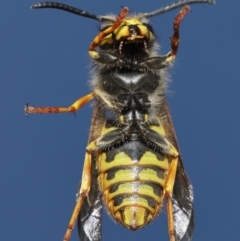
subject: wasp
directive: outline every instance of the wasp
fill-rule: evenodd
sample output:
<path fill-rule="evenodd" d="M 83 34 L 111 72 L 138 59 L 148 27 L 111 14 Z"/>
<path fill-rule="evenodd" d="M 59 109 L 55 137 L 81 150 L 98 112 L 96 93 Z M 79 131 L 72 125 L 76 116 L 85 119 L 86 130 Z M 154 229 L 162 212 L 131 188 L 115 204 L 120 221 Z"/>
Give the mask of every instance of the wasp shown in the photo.
<path fill-rule="evenodd" d="M 167 70 L 174 62 L 179 46 L 179 29 L 181 21 L 191 9 L 185 4 L 202 3 L 214 4 L 215 0 L 182 0 L 149 13 L 129 15 L 129 9 L 124 6 L 118 15 L 98 16 L 77 8 L 60 3 L 48 2 L 34 4 L 31 8 L 55 8 L 63 10 L 85 17 L 95 19 L 101 23 L 100 31 L 90 44 L 89 55 L 93 63 L 93 74 L 91 79 L 92 93 L 80 98 L 68 107 L 33 107 L 26 105 L 25 110 L 26 114 L 33 113 L 60 113 L 67 112 L 74 113 L 89 101 L 94 100 L 94 107 L 88 144 L 86 148 L 81 184 L 77 194 L 78 198 L 64 237 L 64 241 L 70 240 L 72 230 L 77 220 L 80 240 L 101 241 L 101 219 L 103 202 L 110 216 L 119 223 L 131 230 L 137 230 L 145 226 L 156 218 L 164 203 L 166 206 L 170 241 L 190 241 L 192 237 L 194 228 L 193 193 L 193 188 L 184 169 L 173 124 L 171 118 L 166 99 L 166 89 L 169 81 Z M 180 7 L 182 8 L 175 18 L 173 24 L 173 34 L 170 39 L 171 45 L 171 50 L 168 54 L 160 56 L 157 53 L 158 46 L 153 29 L 149 22 L 149 18 Z"/>

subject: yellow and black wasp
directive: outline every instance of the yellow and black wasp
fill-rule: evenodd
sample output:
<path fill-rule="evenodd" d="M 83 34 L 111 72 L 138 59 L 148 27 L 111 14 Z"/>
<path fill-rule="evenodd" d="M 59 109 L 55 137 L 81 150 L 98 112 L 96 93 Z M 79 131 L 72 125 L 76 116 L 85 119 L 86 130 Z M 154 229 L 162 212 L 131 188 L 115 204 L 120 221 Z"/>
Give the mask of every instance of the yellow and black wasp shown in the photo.
<path fill-rule="evenodd" d="M 93 92 L 79 99 L 69 107 L 25 107 L 26 114 L 33 113 L 57 113 L 70 112 L 74 113 L 89 101 L 94 100 L 94 108 L 89 140 L 86 150 L 81 184 L 78 194 L 78 198 L 64 238 L 65 241 L 70 240 L 71 232 L 77 219 L 80 240 L 101 241 L 101 225 L 102 201 L 113 219 L 131 230 L 137 230 L 143 227 L 153 220 L 159 213 L 165 201 L 166 206 L 170 241 L 191 241 L 194 227 L 193 200 L 193 190 L 184 169 L 174 129 L 165 96 L 168 79 L 167 68 L 172 65 L 178 50 L 179 42 L 179 27 L 181 21 L 190 9 L 186 4 L 201 3 L 214 4 L 215 0 L 182 0 L 149 13 L 128 15 L 129 9 L 124 6 L 118 16 L 113 15 L 99 16 L 87 12 L 61 3 L 47 2 L 34 4 L 31 8 L 56 8 L 97 20 L 101 23 L 101 31 L 94 39 L 89 48 L 89 55 L 93 63 L 93 73 L 91 81 Z M 171 50 L 167 55 L 161 56 L 157 55 L 157 45 L 153 28 L 149 23 L 149 18 L 169 11 L 179 7 L 184 7 L 176 16 L 173 25 L 174 32 L 171 38 Z"/>

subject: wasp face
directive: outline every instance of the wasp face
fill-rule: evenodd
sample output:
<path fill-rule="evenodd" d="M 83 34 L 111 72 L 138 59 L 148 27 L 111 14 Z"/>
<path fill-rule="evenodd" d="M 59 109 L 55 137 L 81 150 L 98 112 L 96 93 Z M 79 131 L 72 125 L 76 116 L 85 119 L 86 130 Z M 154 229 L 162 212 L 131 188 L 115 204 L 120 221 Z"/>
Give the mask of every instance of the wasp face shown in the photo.
<path fill-rule="evenodd" d="M 105 36 L 100 46 L 103 49 L 118 49 L 120 54 L 121 53 L 128 52 L 129 54 L 129 50 L 133 50 L 133 49 L 137 48 L 138 51 L 141 50 L 148 52 L 148 49 L 151 47 L 154 40 L 155 39 L 154 34 L 152 27 L 148 24 L 147 20 L 141 20 L 137 18 L 130 18 L 125 20 L 124 20 L 119 27 L 115 29 L 112 33 Z M 112 25 L 107 25 L 101 30 L 103 30 L 111 26 Z"/>

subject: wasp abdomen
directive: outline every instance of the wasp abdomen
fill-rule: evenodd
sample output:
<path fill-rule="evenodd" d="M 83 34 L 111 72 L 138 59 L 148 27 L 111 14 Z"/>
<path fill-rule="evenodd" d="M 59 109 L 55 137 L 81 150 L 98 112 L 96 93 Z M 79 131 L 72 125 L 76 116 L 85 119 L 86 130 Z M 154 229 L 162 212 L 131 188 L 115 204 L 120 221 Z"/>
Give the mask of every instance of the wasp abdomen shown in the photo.
<path fill-rule="evenodd" d="M 163 195 L 163 189 L 170 162 L 166 156 L 155 152 L 150 149 L 140 140 L 126 142 L 120 147 L 102 153 L 99 160 L 99 183 L 105 205 L 109 212 L 118 222 L 132 230 L 136 230 L 147 224 L 149 222 L 157 215 L 162 205 Z"/>

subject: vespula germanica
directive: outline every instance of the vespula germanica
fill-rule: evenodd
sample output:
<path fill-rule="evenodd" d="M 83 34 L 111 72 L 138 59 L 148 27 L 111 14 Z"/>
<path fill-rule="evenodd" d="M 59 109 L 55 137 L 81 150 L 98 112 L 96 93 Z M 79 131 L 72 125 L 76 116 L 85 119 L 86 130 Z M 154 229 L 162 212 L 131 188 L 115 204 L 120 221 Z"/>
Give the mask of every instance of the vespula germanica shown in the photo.
<path fill-rule="evenodd" d="M 71 232 L 77 219 L 80 240 L 101 241 L 101 220 L 102 200 L 108 212 L 114 220 L 131 230 L 137 230 L 143 227 L 153 220 L 159 213 L 165 201 L 166 206 L 170 241 L 191 241 L 194 227 L 193 196 L 193 190 L 184 169 L 174 129 L 165 96 L 166 89 L 168 82 L 167 68 L 172 65 L 178 50 L 179 42 L 179 24 L 191 8 L 185 4 L 202 3 L 214 4 L 215 0 L 183 0 L 149 13 L 128 15 L 129 11 L 128 7 L 123 7 L 119 15 L 98 16 L 87 12 L 61 3 L 49 2 L 34 4 L 31 8 L 56 8 L 97 20 L 101 23 L 100 33 L 94 38 L 89 48 L 89 55 L 94 64 L 91 82 L 93 92 L 79 99 L 69 107 L 25 107 L 26 114 L 33 113 L 57 113 L 70 112 L 74 113 L 89 101 L 94 100 L 94 108 L 89 140 L 86 151 L 81 184 L 78 194 L 78 198 L 64 238 L 65 241 L 70 240 Z M 174 32 L 171 38 L 171 50 L 167 55 L 161 56 L 157 55 L 157 45 L 153 28 L 149 23 L 149 18 L 179 7 L 183 7 L 174 19 L 173 28 Z"/>

